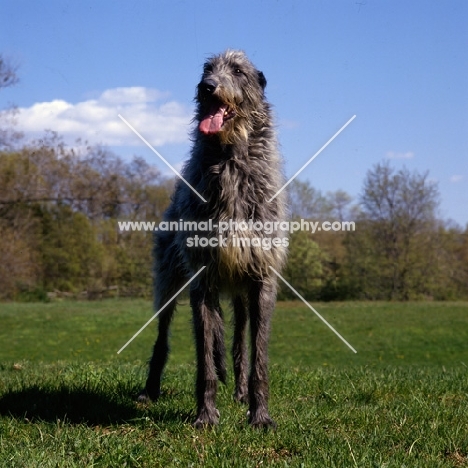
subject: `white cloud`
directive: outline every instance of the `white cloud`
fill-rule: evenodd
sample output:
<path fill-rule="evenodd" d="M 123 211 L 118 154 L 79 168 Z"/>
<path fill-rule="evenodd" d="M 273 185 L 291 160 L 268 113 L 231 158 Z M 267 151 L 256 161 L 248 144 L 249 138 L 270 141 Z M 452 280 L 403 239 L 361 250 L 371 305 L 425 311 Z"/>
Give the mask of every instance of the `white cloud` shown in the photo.
<path fill-rule="evenodd" d="M 462 175 L 454 175 L 450 177 L 450 182 L 455 183 L 457 183 L 463 180 L 464 178 L 464 176 Z"/>
<path fill-rule="evenodd" d="M 155 89 L 140 87 L 106 89 L 97 99 L 91 99 L 73 104 L 62 100 L 37 103 L 27 108 L 19 108 L 17 116 L 17 129 L 24 132 L 26 137 L 35 138 L 42 136 L 45 130 L 55 131 L 64 138 L 65 142 L 72 145 L 78 137 L 92 144 L 100 144 L 114 146 L 134 146 L 143 144 L 139 139 L 118 117 L 119 113 L 153 145 L 158 146 L 170 143 L 180 143 L 188 141 L 192 111 L 189 107 L 175 101 L 167 101 L 168 93 L 163 93 Z"/>
<path fill-rule="evenodd" d="M 120 88 L 115 88 L 104 91 L 101 95 L 100 100 L 112 103 L 131 103 L 152 102 L 169 97 L 169 93 L 160 92 L 159 90 L 141 87 L 122 87 Z"/>
<path fill-rule="evenodd" d="M 411 159 L 414 157 L 414 153 L 412 151 L 404 152 L 399 152 L 389 151 L 386 153 L 386 157 L 390 159 Z"/>

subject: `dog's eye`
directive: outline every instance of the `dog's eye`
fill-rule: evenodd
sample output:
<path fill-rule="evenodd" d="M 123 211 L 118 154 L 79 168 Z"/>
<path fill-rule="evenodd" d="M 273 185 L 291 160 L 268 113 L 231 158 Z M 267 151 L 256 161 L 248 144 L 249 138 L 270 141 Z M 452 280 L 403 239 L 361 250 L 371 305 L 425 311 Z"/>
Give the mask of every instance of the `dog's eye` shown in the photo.
<path fill-rule="evenodd" d="M 243 71 L 239 68 L 235 68 L 235 73 L 237 74 L 241 74 L 242 72 Z"/>

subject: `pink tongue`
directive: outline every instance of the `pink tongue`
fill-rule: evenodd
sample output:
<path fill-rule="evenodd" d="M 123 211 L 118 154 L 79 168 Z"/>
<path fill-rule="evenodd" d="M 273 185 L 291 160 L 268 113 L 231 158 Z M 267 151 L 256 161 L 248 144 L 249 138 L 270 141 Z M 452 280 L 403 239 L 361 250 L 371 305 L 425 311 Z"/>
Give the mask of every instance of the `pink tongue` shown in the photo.
<path fill-rule="evenodd" d="M 214 104 L 207 115 L 200 121 L 199 128 L 202 133 L 207 134 L 214 134 L 219 132 L 222 126 L 224 118 L 224 114 L 228 106 L 222 105 L 221 106 Z"/>

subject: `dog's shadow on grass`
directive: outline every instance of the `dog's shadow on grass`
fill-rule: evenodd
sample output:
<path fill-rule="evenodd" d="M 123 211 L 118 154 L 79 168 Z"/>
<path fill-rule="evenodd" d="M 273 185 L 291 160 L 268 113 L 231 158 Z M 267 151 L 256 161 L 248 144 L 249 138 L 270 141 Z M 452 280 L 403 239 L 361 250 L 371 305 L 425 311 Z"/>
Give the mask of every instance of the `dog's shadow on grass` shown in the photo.
<path fill-rule="evenodd" d="M 42 389 L 36 385 L 22 390 L 8 392 L 0 397 L 0 415 L 13 417 L 33 422 L 37 421 L 56 422 L 60 420 L 72 424 L 85 424 L 91 426 L 126 423 L 131 424 L 136 424 L 143 418 L 147 417 L 156 422 L 171 423 L 189 422 L 193 414 L 179 410 L 167 408 L 165 404 L 158 407 L 158 403 L 147 405 L 138 404 L 128 395 L 117 395 L 113 398 L 97 391 L 71 389 L 66 387 L 53 390 Z M 167 396 L 160 399 L 171 398 Z"/>

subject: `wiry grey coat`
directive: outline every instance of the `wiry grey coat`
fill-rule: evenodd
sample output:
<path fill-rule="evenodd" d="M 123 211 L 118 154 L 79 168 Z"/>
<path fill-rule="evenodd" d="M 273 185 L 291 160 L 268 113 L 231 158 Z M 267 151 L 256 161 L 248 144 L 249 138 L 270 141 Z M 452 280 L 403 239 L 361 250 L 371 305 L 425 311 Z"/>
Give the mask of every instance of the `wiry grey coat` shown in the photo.
<path fill-rule="evenodd" d="M 243 52 L 229 50 L 206 61 L 196 97 L 197 108 L 191 156 L 182 172 L 184 179 L 204 198 L 205 202 L 182 180 L 178 180 L 172 202 L 165 215 L 165 221 L 212 221 L 213 229 L 209 232 L 203 230 L 160 232 L 155 233 L 155 309 L 159 310 L 201 267 L 206 267 L 189 286 L 196 342 L 198 367 L 197 386 L 198 411 L 195 426 L 201 427 L 218 423 L 219 414 L 215 406 L 217 379 L 225 383 L 226 375 L 223 316 L 219 303 L 219 293 L 226 290 L 232 298 L 234 321 L 233 355 L 236 386 L 235 397 L 240 401 L 249 403 L 249 420 L 252 425 L 264 427 L 274 425 L 267 408 L 268 394 L 267 347 L 271 318 L 276 298 L 277 277 L 270 267 L 280 272 L 286 259 L 287 245 L 283 232 L 277 228 L 272 234 L 253 229 L 220 231 L 216 226 L 221 221 L 239 221 L 282 222 L 285 218 L 285 196 L 283 191 L 271 201 L 283 185 L 282 168 L 269 105 L 264 96 L 265 78 L 252 64 Z M 159 316 L 159 333 L 150 363 L 148 380 L 139 400 L 157 399 L 160 394 L 161 375 L 168 356 L 168 329 L 176 305 L 174 299 Z M 207 238 L 218 238 L 219 247 L 193 246 L 196 235 Z M 246 341 L 246 326 L 249 319 L 251 338 L 251 371 L 247 382 L 248 364 Z"/>

